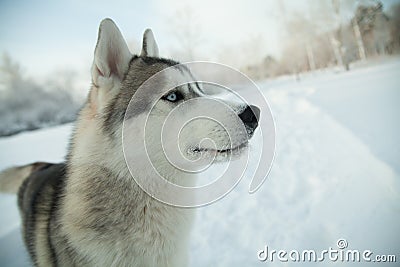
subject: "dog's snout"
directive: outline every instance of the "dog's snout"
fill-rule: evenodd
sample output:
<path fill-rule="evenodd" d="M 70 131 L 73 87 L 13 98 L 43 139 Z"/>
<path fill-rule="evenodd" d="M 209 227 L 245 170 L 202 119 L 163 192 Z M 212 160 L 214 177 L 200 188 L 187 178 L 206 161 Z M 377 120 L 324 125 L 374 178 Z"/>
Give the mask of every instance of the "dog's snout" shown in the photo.
<path fill-rule="evenodd" d="M 249 106 L 248 106 L 239 114 L 239 118 L 243 121 L 244 124 L 254 129 L 258 126 L 258 123 L 260 115 L 260 110 L 258 107 L 251 105 Z"/>

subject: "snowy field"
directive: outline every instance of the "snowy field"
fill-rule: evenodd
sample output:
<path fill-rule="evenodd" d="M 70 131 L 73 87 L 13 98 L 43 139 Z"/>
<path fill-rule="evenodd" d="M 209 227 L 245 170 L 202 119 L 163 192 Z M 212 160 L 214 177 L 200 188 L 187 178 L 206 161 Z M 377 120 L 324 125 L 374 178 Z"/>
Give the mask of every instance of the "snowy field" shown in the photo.
<path fill-rule="evenodd" d="M 250 180 L 245 178 L 228 196 L 212 205 L 198 209 L 197 219 L 192 233 L 191 254 L 191 266 L 308 266 L 316 264 L 302 263 L 259 262 L 256 253 L 267 245 L 271 249 L 299 250 L 310 249 L 321 251 L 330 247 L 337 248 L 336 243 L 339 238 L 347 239 L 349 249 L 370 250 L 377 254 L 393 254 L 397 256 L 397 263 L 376 264 L 380 266 L 399 266 L 400 258 L 400 147 L 397 143 L 400 132 L 399 116 L 400 112 L 400 59 L 396 58 L 375 66 L 364 66 L 348 72 L 320 72 L 303 76 L 297 82 L 293 76 L 260 82 L 259 84 L 270 104 L 275 118 L 277 130 L 277 148 L 275 160 L 269 177 L 259 191 L 251 195 L 247 191 Z M 71 128 L 71 124 L 0 139 L 0 169 L 10 166 L 39 160 L 57 162 L 63 160 Z M 0 195 L 0 266 L 29 266 L 19 232 L 19 220 L 15 196 Z M 357 264 L 342 262 L 331 263 L 327 260 L 319 265 L 362 266 L 366 263 Z"/>

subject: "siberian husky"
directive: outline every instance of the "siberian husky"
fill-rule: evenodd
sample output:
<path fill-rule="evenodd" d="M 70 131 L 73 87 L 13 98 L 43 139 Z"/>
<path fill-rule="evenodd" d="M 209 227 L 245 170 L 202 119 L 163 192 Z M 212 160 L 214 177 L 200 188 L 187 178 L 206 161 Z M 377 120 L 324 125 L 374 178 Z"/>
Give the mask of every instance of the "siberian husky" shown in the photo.
<path fill-rule="evenodd" d="M 157 73 L 167 68 L 176 66 L 173 77 L 165 77 L 165 89 L 171 80 L 178 80 L 185 76 L 192 75 L 187 68 L 181 68 L 176 61 L 161 58 L 152 31 L 148 28 L 144 33 L 141 55 L 132 55 L 120 31 L 111 19 L 104 19 L 100 25 L 91 73 L 92 77 L 92 85 L 85 104 L 79 114 L 71 140 L 68 154 L 64 163 L 56 164 L 40 162 L 5 170 L 0 175 L 0 190 L 5 193 L 18 193 L 18 203 L 22 219 L 23 237 L 33 265 L 41 266 L 188 266 L 188 242 L 194 210 L 165 204 L 146 194 L 132 177 L 126 165 L 121 142 L 123 122 L 129 101 L 144 82 Z M 183 136 L 180 141 L 182 145 L 192 149 L 185 150 L 189 155 L 225 154 L 239 147 L 245 146 L 258 125 L 260 110 L 255 106 L 231 104 L 236 118 L 227 115 L 225 121 L 232 127 L 245 127 L 246 131 L 237 134 L 233 141 L 223 134 L 218 125 L 208 125 L 203 123 L 193 124 L 189 135 Z M 158 128 L 175 106 L 190 99 L 205 97 L 206 95 L 198 83 L 180 85 L 168 90 L 157 101 L 153 109 L 155 115 L 151 127 Z M 171 166 L 167 166 L 161 158 L 156 167 L 179 182 L 183 177 Z M 216 146 L 211 148 L 194 145 L 200 134 L 214 140 Z M 135 119 L 148 111 L 150 102 L 143 100 L 136 109 L 137 113 L 131 119 L 134 124 Z M 162 155 L 162 148 L 158 142 L 152 142 L 149 153 Z M 142 133 L 138 132 L 129 138 L 137 140 L 143 139 Z M 148 98 L 154 97 L 154 92 L 148 91 Z M 158 131 L 151 131 L 148 135 L 156 135 Z M 142 166 L 137 166 L 139 174 Z M 143 175 L 147 175 L 146 170 L 142 170 Z"/>

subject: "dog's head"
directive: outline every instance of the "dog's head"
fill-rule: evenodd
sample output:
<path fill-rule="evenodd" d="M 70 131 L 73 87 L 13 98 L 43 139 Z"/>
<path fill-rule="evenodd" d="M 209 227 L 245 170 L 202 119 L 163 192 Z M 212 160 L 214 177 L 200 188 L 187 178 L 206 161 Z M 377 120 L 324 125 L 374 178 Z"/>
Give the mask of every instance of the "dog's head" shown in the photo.
<path fill-rule="evenodd" d="M 141 129 L 133 129 L 134 135 L 123 136 L 134 143 L 139 139 L 143 139 L 145 134 L 150 145 L 148 152 L 161 158 L 162 151 L 174 146 L 179 148 L 180 155 L 189 160 L 211 156 L 225 156 L 246 147 L 248 142 L 258 125 L 260 111 L 257 107 L 238 102 L 229 101 L 207 95 L 200 84 L 194 81 L 193 75 L 187 67 L 171 60 L 160 58 L 158 48 L 151 30 L 145 30 L 141 55 L 132 55 L 122 35 L 112 20 L 106 19 L 101 22 L 97 44 L 95 50 L 92 71 L 92 86 L 87 103 L 80 115 L 73 144 L 80 143 L 80 147 L 86 147 L 82 142 L 92 142 L 96 147 L 96 153 L 104 153 L 109 154 L 121 152 L 121 142 L 123 122 L 135 128 L 135 119 L 146 117 L 147 123 L 146 133 Z M 138 90 L 147 80 L 164 69 L 170 69 L 157 80 L 163 86 L 147 86 L 146 91 L 139 94 Z M 136 100 L 128 115 L 127 110 L 131 100 L 137 94 Z M 214 114 L 212 119 L 207 115 L 201 116 L 202 110 L 204 114 Z M 173 128 L 179 132 L 169 131 Z M 101 148 L 108 151 L 100 152 Z M 92 138 L 95 134 L 98 138 Z"/>

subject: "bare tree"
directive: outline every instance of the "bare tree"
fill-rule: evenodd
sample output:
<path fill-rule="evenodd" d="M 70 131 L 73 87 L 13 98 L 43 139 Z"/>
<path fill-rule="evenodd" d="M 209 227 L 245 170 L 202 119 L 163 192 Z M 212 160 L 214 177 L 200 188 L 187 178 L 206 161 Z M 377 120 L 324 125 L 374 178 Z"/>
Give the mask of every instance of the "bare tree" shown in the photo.
<path fill-rule="evenodd" d="M 38 128 L 69 122 L 74 120 L 80 104 L 72 98 L 71 89 L 75 75 L 72 71 L 66 78 L 43 85 L 25 76 L 20 66 L 16 63 L 5 53 L 3 57 L 0 61 L 0 122 L 0 136 L 14 134 L 21 131 L 37 129 Z"/>
<path fill-rule="evenodd" d="M 389 46 L 389 52 L 393 53 L 398 52 L 396 53 L 400 52 L 400 3 L 399 3 L 392 6 L 389 11 L 388 14 L 391 20 L 390 23 L 390 28 L 391 42 Z"/>

